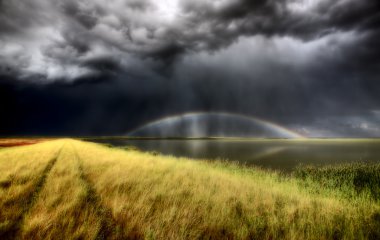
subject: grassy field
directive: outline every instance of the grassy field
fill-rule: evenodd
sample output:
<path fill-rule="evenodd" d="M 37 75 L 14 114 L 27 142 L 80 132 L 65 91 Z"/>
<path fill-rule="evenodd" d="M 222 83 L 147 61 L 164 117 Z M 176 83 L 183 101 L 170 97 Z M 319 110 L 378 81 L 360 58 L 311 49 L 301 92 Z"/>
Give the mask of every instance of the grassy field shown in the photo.
<path fill-rule="evenodd" d="M 170 157 L 130 150 L 125 150 L 69 139 L 62 139 L 25 146 L 1 149 L 0 157 L 0 239 L 380 239 L 379 165 L 353 165 L 320 168 L 304 167 L 294 172 L 292 176 L 285 176 L 279 173 L 244 167 L 224 162 L 194 161 L 188 159 Z"/>

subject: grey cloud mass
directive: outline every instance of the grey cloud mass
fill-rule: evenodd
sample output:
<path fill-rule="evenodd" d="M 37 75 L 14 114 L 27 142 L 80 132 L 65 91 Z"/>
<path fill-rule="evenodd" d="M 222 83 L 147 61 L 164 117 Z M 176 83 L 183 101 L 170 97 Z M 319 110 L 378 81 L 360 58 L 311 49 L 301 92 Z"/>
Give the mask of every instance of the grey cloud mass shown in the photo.
<path fill-rule="evenodd" d="M 63 116 L 64 120 L 47 132 L 60 134 L 71 133 L 68 128 L 62 126 L 69 122 L 80 125 L 90 119 L 97 121 L 80 129 L 73 130 L 72 134 L 115 134 L 167 115 L 195 111 L 224 111 L 259 116 L 299 130 L 303 132 L 315 129 L 315 135 L 348 121 L 355 115 L 368 119 L 374 109 L 380 109 L 380 44 L 380 2 L 376 0 L 221 0 L 112 0 L 108 1 L 96 0 L 0 0 L 0 92 L 13 92 L 13 100 L 1 103 L 11 116 L 3 122 L 12 122 L 13 116 L 24 116 L 23 110 L 31 104 L 40 105 L 44 112 L 55 107 L 41 103 L 44 98 L 51 99 L 54 104 L 68 106 L 74 101 L 85 110 L 76 112 L 74 118 L 70 109 Z M 364 134 L 375 126 L 363 120 Z M 343 125 L 338 135 L 345 135 L 345 129 L 351 129 L 351 125 Z M 113 127 L 102 127 L 107 120 L 115 122 Z M 347 130 L 348 135 L 358 135 L 356 131 Z M 133 113 L 134 119 L 126 120 Z M 2 97 L 9 99 L 9 94 Z"/>
<path fill-rule="evenodd" d="M 255 36 L 260 35 L 268 37 L 268 43 L 274 37 L 282 37 L 286 36 L 306 41 L 311 41 L 338 33 L 353 32 L 358 35 L 365 34 L 369 37 L 360 41 L 370 41 L 378 36 L 373 31 L 379 21 L 379 2 L 367 0 L 363 1 L 347 0 L 334 1 L 318 0 L 295 0 L 289 1 L 259 0 L 255 1 L 245 0 L 192 1 L 182 0 L 152 1 L 147 0 L 137 1 L 114 0 L 105 2 L 97 0 L 63 1 L 54 0 L 19 1 L 1 0 L 0 26 L 1 60 L 3 72 L 10 71 L 18 73 L 21 78 L 28 78 L 36 76 L 50 80 L 74 80 L 81 77 L 102 74 L 116 71 L 129 66 L 128 58 L 150 59 L 168 64 L 178 57 L 194 51 L 215 51 L 229 46 L 243 36 Z M 337 41 L 337 48 L 341 47 Z M 359 49 L 357 54 L 361 54 Z"/>

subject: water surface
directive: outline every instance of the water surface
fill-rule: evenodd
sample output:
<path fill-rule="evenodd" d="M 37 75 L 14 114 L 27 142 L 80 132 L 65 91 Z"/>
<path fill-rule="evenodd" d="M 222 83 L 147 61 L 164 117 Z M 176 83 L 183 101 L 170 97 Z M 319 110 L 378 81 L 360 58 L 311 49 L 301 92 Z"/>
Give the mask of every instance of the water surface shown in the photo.
<path fill-rule="evenodd" d="M 270 139 L 139 139 L 117 138 L 102 138 L 98 139 L 87 139 L 94 142 L 105 143 L 120 147 L 134 146 L 143 151 L 155 151 L 167 155 L 171 155 L 181 157 L 188 157 L 196 159 L 222 159 L 232 161 L 237 161 L 244 164 L 285 171 L 290 171 L 300 164 L 307 165 L 316 165 L 320 166 L 325 165 L 345 163 L 364 162 L 380 162 L 380 140 L 374 139 L 334 139 L 300 140 Z"/>

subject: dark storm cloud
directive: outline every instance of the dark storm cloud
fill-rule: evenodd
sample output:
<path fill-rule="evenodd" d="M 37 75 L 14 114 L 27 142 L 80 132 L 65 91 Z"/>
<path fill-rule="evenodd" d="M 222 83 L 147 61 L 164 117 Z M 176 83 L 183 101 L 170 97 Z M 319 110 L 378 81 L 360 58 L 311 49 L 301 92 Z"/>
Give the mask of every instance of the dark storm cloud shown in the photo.
<path fill-rule="evenodd" d="M 379 25 L 379 16 L 380 5 L 378 1 L 367 0 L 363 1 L 346 0 L 336 1 L 302 1 L 298 0 L 288 1 L 260 0 L 256 1 L 244 0 L 237 1 L 184 1 L 183 6 L 184 11 L 190 14 L 192 21 L 198 24 L 206 25 L 213 35 L 221 34 L 225 41 L 233 40 L 237 37 L 244 35 L 252 35 L 261 34 L 269 36 L 292 36 L 307 40 L 314 39 L 330 33 L 338 31 L 367 30 L 376 29 Z"/>
<path fill-rule="evenodd" d="M 62 5 L 63 10 L 65 14 L 74 19 L 79 23 L 85 27 L 89 29 L 93 28 L 97 23 L 98 19 L 94 16 L 92 12 L 85 9 L 80 9 L 80 6 L 76 3 L 78 2 L 67 2 Z"/>
<path fill-rule="evenodd" d="M 67 1 L 55 1 L 37 0 L 32 2 L 1 0 L 0 26 L 2 49 L 2 63 L 20 72 L 20 76 L 29 76 L 34 74 L 45 75 L 50 81 L 68 74 L 70 80 L 86 75 L 102 74 L 101 69 L 91 67 L 92 58 L 100 59 L 107 51 L 121 59 L 132 55 L 137 58 L 148 57 L 169 64 L 190 51 L 214 51 L 229 46 L 243 36 L 265 35 L 269 37 L 288 36 L 301 39 L 305 41 L 311 41 L 333 33 L 351 31 L 368 33 L 368 39 L 363 39 L 364 43 L 376 39 L 373 32 L 377 29 L 379 21 L 379 2 L 370 0 L 359 1 L 351 0 L 330 1 L 322 0 L 299 0 L 277 1 L 273 0 L 203 1 L 197 0 L 193 1 L 181 0 L 157 2 L 147 0 L 141 1 L 129 1 L 115 0 L 110 3 L 95 0 Z M 58 43 L 61 47 L 61 54 L 57 57 L 48 54 Z M 23 61 L 22 67 L 18 67 L 17 59 L 14 64 L 8 62 L 16 55 Z M 123 63 L 119 60 L 120 68 L 125 67 Z M 50 62 L 44 68 L 45 62 Z"/>
<path fill-rule="evenodd" d="M 94 0 L 43 0 L 25 1 L 0 0 L 0 72 L 2 108 L 9 116 L 0 132 L 20 129 L 19 134 L 33 128 L 32 134 L 43 132 L 44 126 L 52 125 L 48 133 L 91 134 L 119 134 L 145 122 L 168 115 L 190 111 L 225 111 L 257 116 L 287 125 L 300 126 L 307 122 L 327 127 L 330 120 L 336 125 L 335 115 L 352 116 L 380 108 L 380 86 L 377 82 L 380 76 L 380 49 L 378 42 L 380 35 L 380 2 L 373 0 L 288 0 L 284 1 L 268 0 L 166 0 L 161 1 L 143 0 L 114 0 L 110 1 Z M 32 106 L 36 106 L 40 112 L 29 121 L 24 121 L 31 113 Z M 325 117 L 327 121 L 315 121 Z M 17 118 L 19 122 L 11 121 Z"/>
<path fill-rule="evenodd" d="M 149 10 L 152 6 L 148 0 L 129 0 L 131 1 L 127 1 L 126 4 L 127 6 L 134 10 L 145 11 Z"/>
<path fill-rule="evenodd" d="M 105 79 L 101 78 L 81 79 L 72 84 L 62 82 L 54 84 L 41 85 L 30 83 L 22 83 L 8 76 L 0 76 L 0 107 L 1 111 L 0 126 L 0 136 L 27 135 L 104 135 L 123 134 L 140 125 L 142 121 L 149 121 L 149 117 L 165 113 L 164 105 L 174 100 L 162 90 L 159 84 L 151 86 L 148 80 L 140 79 L 140 87 L 130 88 L 128 84 L 129 79 Z"/>

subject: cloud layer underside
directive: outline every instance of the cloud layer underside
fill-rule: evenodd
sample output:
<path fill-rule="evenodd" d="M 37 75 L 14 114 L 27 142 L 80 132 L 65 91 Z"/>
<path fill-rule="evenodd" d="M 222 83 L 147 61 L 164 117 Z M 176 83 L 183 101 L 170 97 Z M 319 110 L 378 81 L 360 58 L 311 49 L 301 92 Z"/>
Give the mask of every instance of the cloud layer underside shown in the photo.
<path fill-rule="evenodd" d="M 257 59 L 276 53 L 278 42 L 295 41 L 302 45 L 329 40 L 328 45 L 341 55 L 326 57 L 340 68 L 347 67 L 365 72 L 376 72 L 379 66 L 380 49 L 377 43 L 380 34 L 377 30 L 380 21 L 379 0 L 339 0 L 335 1 L 321 0 L 287 0 L 283 1 L 265 0 L 167 0 L 160 1 L 146 0 L 114 0 L 110 1 L 94 0 L 42 0 L 26 1 L 0 0 L 0 75 L 10 75 L 20 80 L 37 82 L 74 81 L 78 79 L 125 74 L 137 74 L 151 71 L 165 74 L 167 69 L 175 65 L 184 58 L 198 54 L 218 52 L 243 38 L 257 40 L 258 35 L 265 40 L 267 51 L 262 53 Z M 310 56 L 310 52 L 303 52 L 295 47 L 296 54 L 318 59 L 318 49 L 311 51 L 316 56 Z M 279 58 L 286 58 L 284 51 L 278 51 Z M 351 36 L 348 39 L 338 36 Z"/>

